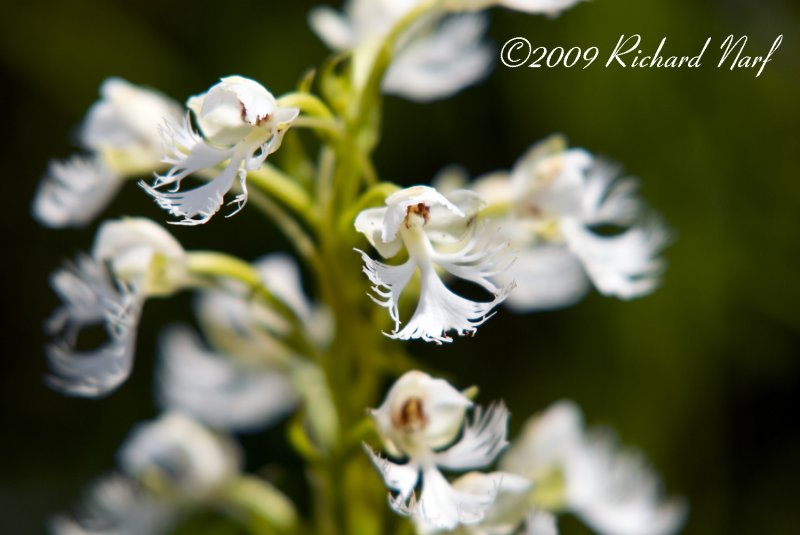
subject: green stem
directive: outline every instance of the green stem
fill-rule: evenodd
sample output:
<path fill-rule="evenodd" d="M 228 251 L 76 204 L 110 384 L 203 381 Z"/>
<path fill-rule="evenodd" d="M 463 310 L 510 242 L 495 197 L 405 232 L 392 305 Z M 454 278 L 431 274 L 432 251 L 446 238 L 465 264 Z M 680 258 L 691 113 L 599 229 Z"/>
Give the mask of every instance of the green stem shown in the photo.
<path fill-rule="evenodd" d="M 277 168 L 268 163 L 264 163 L 261 168 L 248 172 L 247 178 L 248 184 L 256 186 L 259 190 L 277 200 L 289 208 L 295 213 L 303 218 L 305 222 L 311 225 L 315 225 L 317 220 L 312 200 L 303 188 L 293 179 L 285 174 Z"/>

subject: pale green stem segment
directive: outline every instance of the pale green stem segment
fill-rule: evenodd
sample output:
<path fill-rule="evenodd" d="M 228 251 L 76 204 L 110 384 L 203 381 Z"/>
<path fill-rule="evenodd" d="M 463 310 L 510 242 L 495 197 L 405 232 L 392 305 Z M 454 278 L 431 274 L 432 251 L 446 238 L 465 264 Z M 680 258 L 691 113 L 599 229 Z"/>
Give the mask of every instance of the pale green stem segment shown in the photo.
<path fill-rule="evenodd" d="M 243 475 L 224 485 L 218 492 L 217 496 L 222 505 L 232 510 L 237 518 L 244 521 L 251 533 L 259 535 L 295 535 L 303 532 L 302 527 L 292 503 L 286 496 L 265 481 L 252 476 Z"/>
<path fill-rule="evenodd" d="M 307 223 L 313 226 L 317 224 L 317 217 L 313 200 L 301 186 L 293 179 L 274 166 L 265 162 L 259 169 L 248 171 L 247 178 L 248 183 L 256 187 L 261 191 L 283 204 L 299 216 Z"/>

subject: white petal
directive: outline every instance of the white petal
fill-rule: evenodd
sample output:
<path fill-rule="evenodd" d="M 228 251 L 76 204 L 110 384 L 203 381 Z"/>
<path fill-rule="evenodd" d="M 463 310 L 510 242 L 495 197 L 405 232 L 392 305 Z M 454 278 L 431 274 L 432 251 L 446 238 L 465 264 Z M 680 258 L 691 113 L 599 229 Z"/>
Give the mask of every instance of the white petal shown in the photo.
<path fill-rule="evenodd" d="M 469 13 L 448 17 L 429 34 L 413 38 L 409 44 L 397 53 L 383 81 L 383 88 L 387 93 L 401 96 L 420 102 L 425 102 L 448 97 L 484 78 L 491 68 L 494 55 L 492 49 L 482 38 L 488 24 L 488 19 L 482 14 Z"/>
<path fill-rule="evenodd" d="M 249 365 L 207 350 L 196 335 L 190 329 L 176 327 L 164 332 L 160 343 L 161 365 L 159 376 L 159 397 L 165 409 L 179 410 L 212 427 L 225 430 L 248 431 L 262 429 L 288 413 L 297 404 L 297 396 L 285 375 L 277 371 Z"/>
<path fill-rule="evenodd" d="M 117 279 L 123 282 L 133 284 L 143 296 L 166 295 L 173 292 L 188 280 L 186 253 L 174 237 L 160 226 L 148 219 L 142 218 L 124 218 L 120 220 L 106 221 L 101 225 L 96 236 L 92 255 L 96 260 L 109 263 Z"/>
<path fill-rule="evenodd" d="M 121 476 L 111 476 L 97 482 L 85 497 L 80 513 L 74 519 L 63 516 L 56 517 L 50 523 L 48 531 L 54 535 L 150 535 L 169 532 L 179 520 L 179 513 L 163 503 L 151 497 L 134 481 Z"/>
<path fill-rule="evenodd" d="M 520 526 L 529 509 L 529 496 L 531 489 L 531 482 L 526 479 L 511 473 L 497 472 L 486 474 L 478 472 L 471 472 L 462 476 L 452 483 L 453 488 L 459 491 L 472 494 L 483 493 L 495 493 L 496 497 L 492 504 L 487 510 L 482 521 L 469 527 L 468 532 L 483 535 L 507 535 L 515 533 L 516 528 Z"/>
<path fill-rule="evenodd" d="M 422 204 L 432 209 L 435 205 L 443 207 L 457 216 L 464 218 L 465 214 L 444 196 L 433 188 L 426 186 L 414 186 L 396 192 L 386 198 L 387 210 L 385 214 L 381 238 L 384 243 L 392 242 L 397 236 L 401 225 L 405 219 L 409 208 Z"/>
<path fill-rule="evenodd" d="M 49 384 L 69 395 L 95 397 L 107 394 L 119 386 L 130 375 L 136 338 L 136 329 L 144 300 L 124 287 L 119 289 L 115 287 L 104 267 L 87 257 L 78 257 L 77 263 L 54 273 L 51 279 L 52 286 L 65 303 L 55 312 L 48 322 L 47 330 L 60 338 L 45 348 L 52 375 L 47 378 Z M 93 350 L 79 351 L 74 348 L 80 329 L 98 323 L 103 324 L 109 339 L 105 344 Z"/>
<path fill-rule="evenodd" d="M 502 470 L 522 475 L 534 481 L 544 476 L 554 468 L 561 465 L 569 452 L 581 446 L 583 433 L 583 419 L 581 411 L 576 404 L 570 401 L 561 401 L 554 404 L 544 412 L 529 419 L 524 425 L 519 437 L 512 442 L 511 446 L 501 459 L 500 466 Z"/>
<path fill-rule="evenodd" d="M 555 516 L 545 511 L 536 511 L 530 514 L 529 514 L 526 520 L 526 529 L 523 535 L 558 535 L 558 531 Z"/>
<path fill-rule="evenodd" d="M 211 87 L 204 95 L 193 97 L 190 101 L 203 135 L 212 143 L 223 146 L 231 146 L 241 141 L 255 126 L 269 121 L 277 106 L 273 95 L 261 85 L 253 80 L 239 76 L 223 77 L 218 84 Z"/>
<path fill-rule="evenodd" d="M 518 312 L 555 309 L 576 303 L 585 295 L 589 288 L 588 280 L 581 264 L 577 258 L 562 245 L 544 244 L 535 244 L 516 253 L 514 262 L 508 270 L 498 275 L 494 278 L 502 284 L 507 284 L 512 281 L 516 282 L 516 288 L 508 296 L 505 305 Z"/>
<path fill-rule="evenodd" d="M 383 479 L 386 486 L 392 490 L 397 492 L 401 500 L 406 500 L 411 496 L 420 476 L 420 469 L 418 465 L 412 462 L 404 465 L 396 464 L 376 454 L 365 444 L 364 449 L 369 456 L 372 463 Z"/>
<path fill-rule="evenodd" d="M 400 449 L 401 453 L 413 458 L 417 455 L 428 455 L 431 450 L 447 446 L 455 439 L 461 430 L 467 408 L 473 404 L 470 400 L 444 380 L 433 378 L 427 374 L 417 371 L 409 371 L 397 380 L 387 394 L 383 404 L 372 413 L 382 438 L 391 445 Z M 412 402 L 414 414 L 407 414 Z"/>
<path fill-rule="evenodd" d="M 630 228 L 621 234 L 613 236 L 599 236 L 572 219 L 562 222 L 561 227 L 568 247 L 582 262 L 587 273 L 594 284 L 602 294 L 628 299 L 645 295 L 653 291 L 660 284 L 660 277 L 664 269 L 664 261 L 657 256 L 669 241 L 669 235 L 663 224 L 657 218 L 653 217 L 644 223 Z"/>
<path fill-rule="evenodd" d="M 105 209 L 122 185 L 123 179 L 105 166 L 100 158 L 87 158 L 75 156 L 69 160 L 61 162 L 54 161 L 50 163 L 47 174 L 42 180 L 36 195 L 33 206 L 34 216 L 44 225 L 52 227 L 81 227 L 92 221 L 99 213 Z"/>
<path fill-rule="evenodd" d="M 508 411 L 504 404 L 502 402 L 491 405 L 484 413 L 481 407 L 475 407 L 472 421 L 465 426 L 463 433 L 458 442 L 443 451 L 436 453 L 435 461 L 438 466 L 453 470 L 476 469 L 485 467 L 491 464 L 497 456 L 508 444 L 506 439 L 507 431 Z"/>
<path fill-rule="evenodd" d="M 419 501 L 411 507 L 416 526 L 424 533 L 429 533 L 438 530 L 451 530 L 461 524 L 475 524 L 481 521 L 496 498 L 502 476 L 498 475 L 486 475 L 483 484 L 465 491 L 455 489 L 436 468 L 430 468 L 423 471 L 423 485 Z"/>
<path fill-rule="evenodd" d="M 599 532 L 617 535 L 667 535 L 678 531 L 686 518 L 686 507 L 682 500 L 664 498 L 659 479 L 639 451 L 625 450 L 618 447 L 614 436 L 606 432 L 597 431 L 587 434 L 583 447 L 572 451 L 566 460 L 565 471 L 568 506 Z"/>
<path fill-rule="evenodd" d="M 456 295 L 447 288 L 433 269 L 427 269 L 422 272 L 422 283 L 417 308 L 402 330 L 393 332 L 389 337 L 402 340 L 419 339 L 440 344 L 453 341 L 446 333 L 453 331 L 460 336 L 474 334 L 477 328 L 492 316 L 491 310 L 505 299 L 512 288 L 505 288 L 489 302 L 476 302 Z"/>
<path fill-rule="evenodd" d="M 587 225 L 611 224 L 623 226 L 631 224 L 642 209 L 642 201 L 635 195 L 638 188 L 638 182 L 632 178 L 616 179 L 619 175 L 619 166 L 606 161 L 597 160 L 587 174 L 585 179 L 584 204 L 582 220 Z"/>
<path fill-rule="evenodd" d="M 142 181 L 139 184 L 147 193 L 151 195 L 159 206 L 174 216 L 184 218 L 170 223 L 184 225 L 196 225 L 206 223 L 222 206 L 224 195 L 228 193 L 238 176 L 243 185 L 247 173 L 242 167 L 244 163 L 244 159 L 237 159 L 235 154 L 224 169 L 214 178 L 210 182 L 192 190 L 166 193 L 159 191 Z"/>
<path fill-rule="evenodd" d="M 379 208 L 372 208 L 361 211 L 356 218 L 354 223 L 356 231 L 362 233 L 373 247 L 385 258 L 390 258 L 397 254 L 402 246 L 402 241 L 396 234 L 394 239 L 388 242 L 384 242 L 382 238 L 384 220 L 387 212 L 387 207 L 381 207 Z"/>
<path fill-rule="evenodd" d="M 402 293 L 416 269 L 416 265 L 411 259 L 398 266 L 392 266 L 375 261 L 362 251 L 355 250 L 361 254 L 364 263 L 363 270 L 373 285 L 371 289 L 375 295 L 369 294 L 370 298 L 376 303 L 388 309 L 391 318 L 395 323 L 395 332 L 400 326 L 398 303 Z"/>
<path fill-rule="evenodd" d="M 574 6 L 582 0 L 500 0 L 498 4 L 511 9 L 532 14 L 544 14 L 550 16 L 557 16 L 561 12 Z"/>
<path fill-rule="evenodd" d="M 353 47 L 355 38 L 352 26 L 347 19 L 330 7 L 326 6 L 318 6 L 310 9 L 308 21 L 311 28 L 332 50 L 344 50 Z"/>
<path fill-rule="evenodd" d="M 178 103 L 159 92 L 134 85 L 121 78 L 109 78 L 103 82 L 100 91 L 103 98 L 90 108 L 81 131 L 81 139 L 85 146 L 94 150 L 101 150 L 107 147 L 113 147 L 119 149 L 130 149 L 137 145 L 149 146 L 155 153 L 159 150 L 161 137 L 159 129 L 165 120 L 172 120 L 180 118 L 182 111 Z"/>
<path fill-rule="evenodd" d="M 438 204 L 431 205 L 429 220 L 425 226 L 425 233 L 434 243 L 447 244 L 455 243 L 463 239 L 468 232 L 474 228 L 474 222 L 478 216 L 479 211 L 487 204 L 476 192 L 461 189 L 450 192 L 446 195 L 446 199 L 461 212 L 456 214 L 449 206 Z"/>
<path fill-rule="evenodd" d="M 220 435 L 215 435 L 183 414 L 171 412 L 162 415 L 159 419 L 137 425 L 132 431 L 119 453 L 119 462 L 124 471 L 133 476 L 139 477 L 145 474 L 159 474 L 164 481 L 191 495 L 203 496 L 238 473 L 241 461 L 239 450 L 233 442 Z"/>

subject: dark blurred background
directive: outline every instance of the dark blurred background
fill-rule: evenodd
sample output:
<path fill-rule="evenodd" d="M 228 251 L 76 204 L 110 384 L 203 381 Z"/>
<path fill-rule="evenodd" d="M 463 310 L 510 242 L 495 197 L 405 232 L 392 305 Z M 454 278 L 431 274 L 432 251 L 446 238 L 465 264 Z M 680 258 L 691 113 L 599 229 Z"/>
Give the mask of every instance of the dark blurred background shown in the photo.
<path fill-rule="evenodd" d="M 800 4 L 789 0 L 599 0 L 581 5 L 554 20 L 494 9 L 490 36 L 499 45 L 518 34 L 544 46 L 599 46 L 603 54 L 590 69 L 509 69 L 498 63 L 489 80 L 446 101 L 423 106 L 392 98 L 387 100 L 384 139 L 375 157 L 383 178 L 408 184 L 428 181 L 445 163 L 461 163 L 474 175 L 509 166 L 531 143 L 555 132 L 565 132 L 572 144 L 611 157 L 641 179 L 643 196 L 666 217 L 675 234 L 663 287 L 650 297 L 627 303 L 594 295 L 569 310 L 519 316 L 503 310 L 474 337 L 435 351 L 421 345 L 412 349 L 442 369 L 454 370 L 461 385 L 481 384 L 483 400 L 504 397 L 512 409 L 512 429 L 551 402 L 568 396 L 582 404 L 589 422 L 614 426 L 625 443 L 640 446 L 662 474 L 669 493 L 687 496 L 692 508 L 685 534 L 794 533 L 800 524 L 800 424 L 797 411 L 800 400 L 800 135 Z M 115 451 L 133 424 L 158 413 L 151 397 L 156 335 L 163 325 L 189 317 L 189 297 L 151 301 L 146 305 L 133 376 L 106 400 L 67 399 L 45 387 L 42 322 L 57 304 L 46 279 L 65 257 L 90 247 L 95 229 L 50 231 L 33 223 L 30 202 L 49 158 L 73 153 L 76 129 L 103 79 L 113 74 L 157 88 L 180 100 L 209 88 L 221 75 L 240 74 L 257 79 L 277 94 L 290 90 L 306 69 L 322 61 L 327 50 L 308 29 L 305 16 L 312 3 L 233 0 L 223 3 L 188 1 L 29 0 L 4 6 L 0 27 L 0 78 L 5 136 L 2 144 L 6 202 L 0 216 L 3 227 L 3 350 L 0 371 L 0 533 L 39 533 L 50 514 L 70 509 L 91 480 L 114 467 Z M 218 217 L 200 228 L 170 228 L 187 248 L 221 248 L 251 259 L 286 246 L 252 209 L 231 218 Z M 621 34 L 640 33 L 649 51 L 666 35 L 665 55 L 695 55 L 708 36 L 713 38 L 702 69 L 605 69 L 601 65 Z M 748 35 L 750 53 L 763 56 L 780 33 L 784 42 L 758 79 L 753 69 L 716 69 L 720 42 L 728 35 Z M 250 468 L 293 460 L 278 430 L 245 439 Z M 163 222 L 167 217 L 131 182 L 104 215 L 141 214 Z M 563 520 L 564 533 L 585 533 L 577 521 Z"/>

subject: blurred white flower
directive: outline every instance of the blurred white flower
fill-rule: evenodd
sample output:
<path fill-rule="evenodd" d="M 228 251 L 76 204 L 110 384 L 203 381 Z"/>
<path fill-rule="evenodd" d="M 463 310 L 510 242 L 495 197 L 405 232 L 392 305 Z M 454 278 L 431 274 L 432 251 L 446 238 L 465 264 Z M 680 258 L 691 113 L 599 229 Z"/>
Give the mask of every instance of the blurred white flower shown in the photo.
<path fill-rule="evenodd" d="M 482 79 L 490 69 L 493 55 L 492 48 L 483 39 L 487 23 L 486 15 L 474 13 L 461 14 L 445 17 L 445 11 L 432 10 L 428 17 L 423 17 L 399 39 L 391 64 L 383 81 L 384 92 L 423 102 L 447 97 Z M 344 12 L 340 13 L 327 6 L 316 7 L 310 12 L 309 21 L 314 32 L 331 48 L 338 51 L 353 50 L 355 86 L 361 88 L 366 83 L 367 69 L 377 53 L 381 42 L 398 22 L 418 4 L 420 0 L 349 0 L 344 7 Z"/>
<path fill-rule="evenodd" d="M 178 519 L 174 508 L 147 494 L 138 483 L 133 480 L 120 475 L 113 475 L 105 478 L 96 483 L 84 499 L 82 510 L 73 518 L 62 515 L 55 517 L 49 525 L 51 535 L 152 535 L 169 532 L 174 526 Z"/>
<path fill-rule="evenodd" d="M 668 232 L 658 217 L 645 212 L 642 201 L 636 194 L 637 182 L 632 178 L 620 178 L 616 167 L 580 149 L 566 149 L 563 138 L 553 136 L 531 148 L 515 165 L 510 173 L 496 172 L 477 179 L 471 187 L 488 203 L 485 212 L 502 237 L 509 241 L 516 257 L 513 267 L 495 278 L 502 283 L 514 280 L 518 286 L 506 302 L 510 307 L 523 311 L 555 308 L 572 304 L 582 298 L 591 283 L 604 295 L 628 299 L 648 294 L 658 286 L 664 267 L 663 261 L 657 256 L 668 242 Z M 441 180 L 456 188 L 464 180 L 450 175 Z M 606 234 L 597 233 L 596 228 L 605 226 L 619 231 Z"/>
<path fill-rule="evenodd" d="M 286 343 L 284 338 L 289 334 L 291 326 L 287 319 L 252 296 L 249 288 L 234 283 L 223 289 L 210 289 L 199 292 L 196 300 L 195 311 L 204 335 L 216 350 L 253 364 L 285 367 L 296 354 Z M 299 318 L 312 341 L 322 348 L 327 346 L 333 334 L 333 316 L 327 308 L 310 302 L 303 289 L 299 269 L 295 261 L 288 255 L 279 253 L 266 256 L 254 262 L 264 286 Z"/>
<path fill-rule="evenodd" d="M 492 238 L 475 230 L 475 216 L 483 201 L 472 192 L 462 191 L 451 193 L 450 200 L 429 186 L 415 186 L 397 192 L 386 198 L 386 207 L 368 209 L 361 212 L 355 220 L 356 230 L 362 233 L 381 255 L 387 258 L 393 257 L 404 247 L 410 257 L 401 265 L 393 266 L 377 262 L 361 251 L 365 273 L 373 284 L 374 302 L 388 309 L 396 328 L 388 337 L 400 339 L 418 339 L 440 343 L 453 341 L 446 333 L 452 330 L 459 335 L 473 334 L 478 326 L 488 319 L 491 309 L 504 300 L 514 284 L 499 287 L 490 280 L 504 269 L 498 265 L 497 255 L 507 244 L 485 243 Z M 477 284 L 493 295 L 493 300 L 486 302 L 472 301 L 456 295 L 445 286 L 436 270 L 436 266 L 454 276 Z M 420 297 L 415 311 L 402 330 L 398 307 L 399 299 L 417 268 L 421 277 Z M 433 243 L 448 247 L 448 252 L 438 252 Z"/>
<path fill-rule="evenodd" d="M 124 218 L 105 222 L 99 228 L 95 240 L 92 255 L 95 260 L 109 263 L 113 272 L 117 279 L 132 286 L 141 295 L 148 297 L 169 295 L 184 285 L 189 279 L 186 253 L 178 241 L 162 227 L 147 218 Z"/>
<path fill-rule="evenodd" d="M 469 484 L 451 485 L 438 469 L 465 470 L 484 468 L 489 465 L 506 445 L 508 411 L 501 402 L 483 411 L 445 381 L 433 378 L 419 371 L 410 371 L 399 378 L 389 391 L 383 404 L 371 413 L 378 431 L 390 456 L 407 458 L 406 464 L 396 464 L 373 453 L 371 449 L 365 448 L 388 488 L 398 493 L 389 499 L 392 507 L 398 513 L 412 516 L 416 524 L 427 532 L 453 529 L 461 524 L 474 524 L 480 522 L 502 487 L 503 474 L 472 474 Z M 418 501 L 413 491 L 421 478 L 422 483 Z M 475 412 L 471 421 L 466 419 L 466 411 L 472 407 Z"/>
<path fill-rule="evenodd" d="M 186 327 L 173 327 L 163 334 L 160 346 L 161 362 L 157 394 L 164 409 L 181 411 L 214 428 L 235 431 L 248 431 L 264 428 L 293 409 L 297 402 L 297 395 L 285 372 L 257 365 L 232 356 L 223 355 L 205 348 L 198 336 Z"/>
<path fill-rule="evenodd" d="M 127 177 L 154 171 L 161 167 L 162 143 L 159 130 L 167 120 L 179 120 L 182 114 L 181 106 L 161 93 L 136 86 L 120 78 L 108 78 L 100 87 L 101 99 L 90 108 L 80 132 L 81 145 L 91 153 L 87 156 L 74 156 L 63 162 L 53 161 L 41 183 L 33 204 L 33 214 L 42 224 L 53 227 L 82 226 L 93 220 L 109 203 Z"/>
<path fill-rule="evenodd" d="M 573 403 L 563 401 L 554 405 L 541 415 L 528 421 L 519 437 L 502 457 L 500 465 L 503 470 L 528 478 L 533 484 L 533 506 L 557 511 L 566 510 L 580 517 L 595 530 L 606 535 L 665 535 L 677 532 L 685 521 L 686 507 L 681 499 L 664 499 L 659 478 L 638 451 L 620 448 L 610 432 L 602 430 L 585 430 L 580 410 Z"/>
<path fill-rule="evenodd" d="M 563 11 L 572 7 L 583 0 L 444 0 L 446 5 L 451 9 L 458 10 L 480 10 L 492 7 L 502 7 L 531 14 L 544 14 L 553 17 L 558 15 Z"/>
<path fill-rule="evenodd" d="M 139 424 L 132 431 L 119 452 L 119 464 L 124 472 L 151 487 L 178 490 L 184 496 L 202 497 L 239 475 L 242 458 L 238 445 L 223 435 L 213 433 L 187 416 L 179 412 L 166 412 L 156 420 Z"/>
<path fill-rule="evenodd" d="M 106 222 L 99 228 L 91 257 L 82 255 L 52 275 L 50 284 L 64 303 L 47 322 L 46 331 L 58 339 L 45 348 L 52 374 L 48 379 L 52 386 L 71 395 L 92 397 L 107 394 L 121 384 L 130 375 L 135 347 L 137 325 L 145 298 L 174 292 L 188 281 L 185 254 L 179 243 L 161 227 L 149 220 L 137 218 L 127 218 Z M 93 350 L 77 350 L 78 334 L 87 327 L 102 324 L 108 336 L 108 342 Z"/>
<path fill-rule="evenodd" d="M 130 374 L 135 347 L 136 331 L 143 302 L 143 298 L 130 287 L 114 281 L 105 265 L 87 256 L 79 256 L 75 261 L 56 271 L 51 277 L 51 285 L 63 302 L 47 322 L 46 331 L 58 339 L 46 347 L 46 353 L 51 373 L 47 378 L 50 385 L 63 392 L 75 396 L 94 397 L 107 394 L 120 385 Z M 76 346 L 79 332 L 87 327 L 102 324 L 108 336 L 108 341 L 96 349 L 79 351 Z"/>
<path fill-rule="evenodd" d="M 247 199 L 246 179 L 247 171 L 257 169 L 269 155 L 279 149 L 284 133 L 300 112 L 297 108 L 279 106 L 272 94 L 256 81 L 239 76 L 231 76 L 222 79 L 205 93 L 190 98 L 186 104 L 194 114 L 201 133 L 195 132 L 188 115 L 182 123 L 171 123 L 166 133 L 169 155 L 163 160 L 172 166 L 166 174 L 157 176 L 153 187 L 141 182 L 141 186 L 168 212 L 183 219 L 173 223 L 187 225 L 206 223 L 221 207 L 224 198 L 238 177 L 242 191 L 232 202 L 238 205 L 235 213 L 243 207 Z M 178 191 L 184 178 L 202 172 L 215 175 L 208 183 L 189 191 Z M 156 188 L 173 184 L 173 191 L 165 193 Z M 219 172 L 216 167 L 227 161 L 224 168 Z"/>

